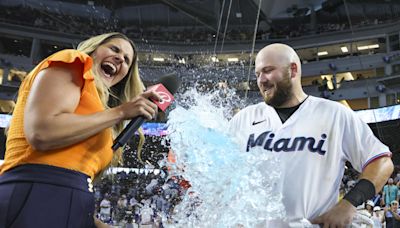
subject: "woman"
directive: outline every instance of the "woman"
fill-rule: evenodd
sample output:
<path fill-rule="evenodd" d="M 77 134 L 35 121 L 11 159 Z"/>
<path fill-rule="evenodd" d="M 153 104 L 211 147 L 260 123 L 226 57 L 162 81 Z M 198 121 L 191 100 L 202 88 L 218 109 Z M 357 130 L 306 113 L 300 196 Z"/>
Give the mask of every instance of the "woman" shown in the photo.
<path fill-rule="evenodd" d="M 80 43 L 77 50 L 64 50 L 56 53 L 41 62 L 33 69 L 20 86 L 19 95 L 8 133 L 4 163 L 0 168 L 0 227 L 87 227 L 102 226 L 98 220 L 94 221 L 94 201 L 92 179 L 109 165 L 113 157 L 118 160 L 121 153 L 113 153 L 111 148 L 114 136 L 120 132 L 124 121 L 141 115 L 151 120 L 156 114 L 157 106 L 149 101 L 149 97 L 160 101 L 159 95 L 155 91 L 143 92 L 143 84 L 138 74 L 137 53 L 133 42 L 121 33 L 109 33 L 93 37 Z"/>

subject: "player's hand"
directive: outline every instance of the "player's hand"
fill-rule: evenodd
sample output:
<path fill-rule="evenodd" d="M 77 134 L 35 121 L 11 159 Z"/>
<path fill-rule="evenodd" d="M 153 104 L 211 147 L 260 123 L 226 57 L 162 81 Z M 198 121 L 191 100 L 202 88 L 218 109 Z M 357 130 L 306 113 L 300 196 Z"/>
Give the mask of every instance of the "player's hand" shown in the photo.
<path fill-rule="evenodd" d="M 311 219 L 311 223 L 316 224 L 320 224 L 322 228 L 336 227 L 343 228 L 351 224 L 353 218 L 356 213 L 356 209 L 351 203 L 346 200 L 341 200 L 341 201 L 328 211 L 323 214 L 312 220 Z"/>

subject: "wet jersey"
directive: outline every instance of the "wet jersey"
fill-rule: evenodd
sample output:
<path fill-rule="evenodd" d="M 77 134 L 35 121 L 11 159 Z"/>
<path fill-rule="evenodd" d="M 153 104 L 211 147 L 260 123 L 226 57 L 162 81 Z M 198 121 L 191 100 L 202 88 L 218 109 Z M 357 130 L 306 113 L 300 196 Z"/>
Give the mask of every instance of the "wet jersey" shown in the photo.
<path fill-rule="evenodd" d="M 391 155 L 389 148 L 377 139 L 367 124 L 357 117 L 355 112 L 339 103 L 320 98 L 309 96 L 291 116 L 283 124 L 274 108 L 263 102 L 246 108 L 233 117 L 230 123 L 230 130 L 237 138 L 243 152 L 252 153 L 252 148 L 262 148 L 263 152 L 280 156 L 280 160 L 284 169 L 283 177 L 283 202 L 289 220 L 312 219 L 320 215 L 335 205 L 338 200 L 340 184 L 343 176 L 346 161 L 350 162 L 357 171 L 361 172 L 366 165 L 378 157 Z M 268 170 L 261 170 L 268 176 Z"/>

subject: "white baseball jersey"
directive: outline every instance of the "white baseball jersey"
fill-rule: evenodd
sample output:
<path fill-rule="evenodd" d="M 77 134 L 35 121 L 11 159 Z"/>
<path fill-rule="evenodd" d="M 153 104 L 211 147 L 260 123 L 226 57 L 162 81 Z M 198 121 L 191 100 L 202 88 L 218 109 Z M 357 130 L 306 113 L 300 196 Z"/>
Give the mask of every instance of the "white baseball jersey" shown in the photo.
<path fill-rule="evenodd" d="M 350 161 L 354 168 L 360 172 L 370 162 L 378 157 L 391 155 L 389 149 L 375 137 L 369 126 L 356 116 L 355 112 L 339 103 L 320 98 L 309 96 L 291 116 L 283 124 L 274 108 L 263 102 L 246 108 L 234 116 L 230 123 L 230 130 L 237 138 L 244 151 L 251 153 L 253 148 L 260 147 L 267 153 L 273 153 L 279 156 L 284 167 L 283 182 L 283 201 L 289 221 L 297 221 L 303 218 L 311 220 L 325 212 L 336 204 L 338 200 L 340 183 L 343 176 L 345 162 Z M 264 170 L 265 175 L 268 175 L 268 170 Z"/>

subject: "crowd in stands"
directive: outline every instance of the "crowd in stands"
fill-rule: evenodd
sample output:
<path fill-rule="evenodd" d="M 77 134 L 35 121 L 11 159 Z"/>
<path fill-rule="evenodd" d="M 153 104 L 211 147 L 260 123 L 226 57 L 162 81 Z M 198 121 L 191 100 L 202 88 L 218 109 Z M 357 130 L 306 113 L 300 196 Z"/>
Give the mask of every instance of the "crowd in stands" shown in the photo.
<path fill-rule="evenodd" d="M 169 144 L 163 137 L 153 136 L 147 136 L 145 147 L 144 146 L 142 159 L 147 162 L 139 161 L 135 150 L 128 149 L 124 152 L 131 155 L 129 159 L 124 159 L 125 163 L 125 167 L 130 167 L 130 171 L 122 171 L 105 174 L 102 179 L 95 184 L 96 214 L 101 220 L 117 227 L 136 227 L 140 225 L 147 225 L 155 227 L 162 227 L 163 223 L 174 224 L 174 209 L 190 191 L 190 183 L 184 180 L 179 176 L 174 176 L 173 172 L 168 168 L 172 163 L 166 163 L 166 161 L 169 156 Z M 398 206 L 400 197 L 400 167 L 396 167 L 392 177 L 381 191 L 374 197 L 358 207 L 355 220 L 362 224 L 374 224 L 378 227 L 400 227 L 400 210 L 398 210 Z M 340 188 L 340 199 L 354 187 L 360 174 L 348 164 L 347 164 Z M 131 142 L 130 145 L 133 149 L 135 144 Z M 394 216 L 393 213 L 397 213 L 399 216 Z M 131 161 L 136 159 L 136 163 Z"/>
<path fill-rule="evenodd" d="M 90 36 L 112 31 L 119 31 L 118 25 L 117 21 L 103 17 L 79 17 L 64 13 L 58 9 L 54 9 L 54 11 L 46 10 L 40 10 L 26 6 L 17 6 L 13 7 L 0 7 L 0 21 L 13 24 L 31 26 L 52 31 L 56 30 L 65 33 Z"/>
<path fill-rule="evenodd" d="M 96 212 L 96 216 L 103 221 L 117 227 L 135 227 L 149 225 L 149 227 L 163 227 L 163 223 L 173 224 L 174 209 L 182 200 L 185 194 L 190 194 L 190 184 L 179 177 L 168 175 L 168 171 L 166 167 L 155 170 L 143 168 L 128 172 L 123 171 L 118 173 L 105 175 L 95 186 Z M 374 227 L 385 227 L 389 228 L 400 227 L 400 210 L 398 209 L 400 194 L 400 171 L 398 166 L 385 187 L 376 196 L 357 208 L 357 213 L 354 219 L 359 224 L 374 224 Z M 345 170 L 340 190 L 340 197 L 343 197 L 357 182 L 359 173 L 350 167 Z"/>
<path fill-rule="evenodd" d="M 162 220 L 171 223 L 171 215 L 175 206 L 181 201 L 188 188 L 187 182 L 183 181 L 177 177 L 173 176 L 168 176 L 166 169 L 157 170 L 141 169 L 136 169 L 136 171 L 128 172 L 119 172 L 115 174 L 105 175 L 99 183 L 95 185 L 96 215 L 103 222 L 117 226 L 126 226 L 127 224 L 154 225 L 161 228 Z"/>
<path fill-rule="evenodd" d="M 368 200 L 363 204 L 357 207 L 357 215 L 355 216 L 355 220 L 362 224 L 373 224 L 373 228 L 378 227 L 395 228 L 400 227 L 400 212 L 399 208 L 400 192 L 400 172 L 399 167 L 395 167 L 395 170 L 391 178 L 388 179 L 387 183 L 384 187 L 381 192 L 377 193 L 373 198 Z M 345 171 L 340 190 L 340 197 L 343 197 L 357 182 L 359 175 L 354 169 L 348 167 Z"/>
<path fill-rule="evenodd" d="M 119 31 L 125 33 L 134 40 L 155 41 L 178 42 L 192 43 L 193 42 L 211 42 L 216 40 L 216 32 L 205 27 L 194 27 L 170 28 L 167 26 L 143 26 L 135 25 L 125 26 L 120 23 L 117 17 L 104 15 L 100 12 L 96 15 L 75 16 L 66 13 L 57 8 L 42 10 L 28 6 L 17 6 L 13 7 L 0 7 L 0 21 L 8 23 L 35 27 L 54 31 L 55 29 L 60 32 L 88 36 L 113 31 Z M 285 39 L 309 35 L 349 29 L 349 25 L 347 19 L 342 22 L 333 23 L 331 22 L 319 22 L 312 26 L 306 21 L 293 19 L 293 21 L 288 23 L 274 23 L 267 29 L 260 29 L 256 36 L 256 40 L 281 39 Z M 232 26 L 228 27 L 224 38 L 222 29 L 220 32 L 219 40 L 232 41 L 248 41 L 253 40 L 254 26 Z M 397 20 L 396 18 L 386 17 L 384 18 L 375 18 L 362 20 L 353 22 L 353 27 L 360 27 L 384 23 Z"/>

